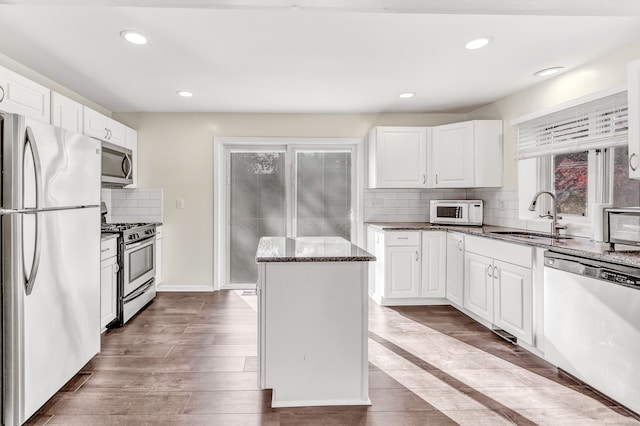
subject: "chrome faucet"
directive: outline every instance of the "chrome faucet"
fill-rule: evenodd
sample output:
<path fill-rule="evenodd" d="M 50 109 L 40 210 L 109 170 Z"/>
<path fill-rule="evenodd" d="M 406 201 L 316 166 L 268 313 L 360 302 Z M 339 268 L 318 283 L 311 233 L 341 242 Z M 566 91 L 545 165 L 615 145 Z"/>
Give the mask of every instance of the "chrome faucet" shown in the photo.
<path fill-rule="evenodd" d="M 535 207 L 538 199 L 542 194 L 547 194 L 552 198 L 551 214 L 539 215 L 539 217 L 544 218 L 551 218 L 552 222 L 552 234 L 558 237 L 560 229 L 566 229 L 566 226 L 558 224 L 557 220 L 562 218 L 557 216 L 557 199 L 555 194 L 549 191 L 543 191 L 539 191 L 534 195 L 530 205 L 528 209 L 530 211 L 535 211 Z"/>

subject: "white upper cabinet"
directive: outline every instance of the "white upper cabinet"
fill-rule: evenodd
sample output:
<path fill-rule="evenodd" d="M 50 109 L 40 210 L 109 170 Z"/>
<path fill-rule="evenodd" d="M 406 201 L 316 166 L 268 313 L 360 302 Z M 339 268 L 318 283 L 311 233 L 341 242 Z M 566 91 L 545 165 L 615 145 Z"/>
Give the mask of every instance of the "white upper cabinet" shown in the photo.
<path fill-rule="evenodd" d="M 50 90 L 14 72 L 0 66 L 0 111 L 12 113 L 21 114 L 48 123 L 50 122 Z"/>
<path fill-rule="evenodd" d="M 436 188 L 462 188 L 485 187 L 502 187 L 503 162 L 502 125 L 502 120 L 475 120 L 433 127 L 428 150 L 429 166 L 429 186 Z"/>
<path fill-rule="evenodd" d="M 88 107 L 84 106 L 84 117 L 83 130 L 84 134 L 104 141 L 125 147 L 126 130 L 126 126 Z"/>
<path fill-rule="evenodd" d="M 83 133 L 83 105 L 60 94 L 52 91 L 51 96 L 51 124 L 77 133 Z"/>
<path fill-rule="evenodd" d="M 107 127 L 108 117 L 89 108 L 85 106 L 84 108 L 83 127 L 83 131 L 85 135 L 96 138 L 102 140 L 108 140 L 108 131 Z"/>
<path fill-rule="evenodd" d="M 630 63 L 628 67 L 628 123 L 629 167 L 629 177 L 635 179 L 640 179 L 640 59 Z"/>
<path fill-rule="evenodd" d="M 368 138 L 369 160 L 369 188 L 427 188 L 427 141 L 428 129 L 424 127 L 375 127 L 369 131 Z"/>

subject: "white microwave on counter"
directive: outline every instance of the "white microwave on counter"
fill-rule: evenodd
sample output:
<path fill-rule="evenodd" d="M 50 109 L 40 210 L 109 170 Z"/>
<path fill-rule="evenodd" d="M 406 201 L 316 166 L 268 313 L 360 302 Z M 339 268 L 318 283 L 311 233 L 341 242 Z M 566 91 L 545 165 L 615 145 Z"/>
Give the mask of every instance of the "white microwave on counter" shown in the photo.
<path fill-rule="evenodd" d="M 482 226 L 483 222 L 483 200 L 432 200 L 430 203 L 430 222 L 436 224 L 467 225 Z"/>

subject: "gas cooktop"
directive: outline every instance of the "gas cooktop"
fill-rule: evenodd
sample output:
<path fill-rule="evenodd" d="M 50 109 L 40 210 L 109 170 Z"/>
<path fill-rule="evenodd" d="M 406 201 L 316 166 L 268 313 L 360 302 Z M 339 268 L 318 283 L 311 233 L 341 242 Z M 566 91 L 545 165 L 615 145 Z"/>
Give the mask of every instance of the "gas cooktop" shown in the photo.
<path fill-rule="evenodd" d="M 151 225 L 156 225 L 153 223 L 104 223 L 100 225 L 103 232 L 119 232 L 128 230 L 136 228 L 145 227 Z"/>

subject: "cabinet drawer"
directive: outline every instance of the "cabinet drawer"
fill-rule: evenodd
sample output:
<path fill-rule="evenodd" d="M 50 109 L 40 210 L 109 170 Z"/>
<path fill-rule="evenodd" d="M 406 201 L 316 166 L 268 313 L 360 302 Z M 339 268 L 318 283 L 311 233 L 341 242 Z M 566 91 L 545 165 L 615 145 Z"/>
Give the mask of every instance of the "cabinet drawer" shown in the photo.
<path fill-rule="evenodd" d="M 110 238 L 112 239 L 105 240 L 101 242 L 101 261 L 117 255 L 117 238 Z"/>
<path fill-rule="evenodd" d="M 389 232 L 385 232 L 385 246 L 416 246 L 420 245 L 420 232 L 418 231 L 403 232 L 399 231 L 391 231 Z"/>
<path fill-rule="evenodd" d="M 533 248 L 528 246 L 500 241 L 488 238 L 469 236 L 465 237 L 465 251 L 487 256 L 498 260 L 528 268 L 532 268 Z"/>

